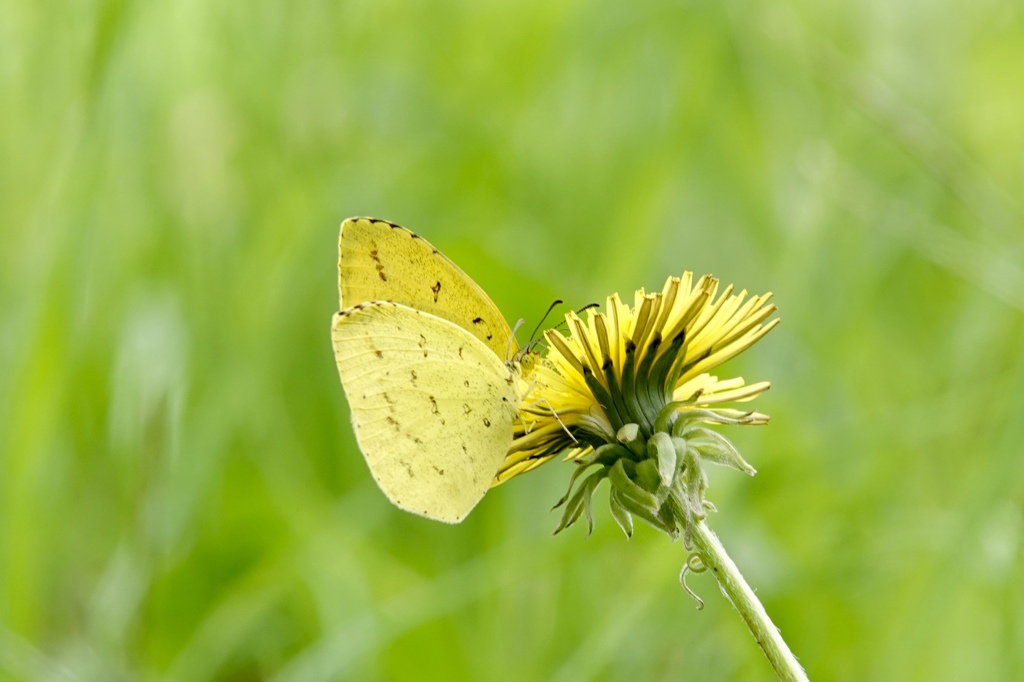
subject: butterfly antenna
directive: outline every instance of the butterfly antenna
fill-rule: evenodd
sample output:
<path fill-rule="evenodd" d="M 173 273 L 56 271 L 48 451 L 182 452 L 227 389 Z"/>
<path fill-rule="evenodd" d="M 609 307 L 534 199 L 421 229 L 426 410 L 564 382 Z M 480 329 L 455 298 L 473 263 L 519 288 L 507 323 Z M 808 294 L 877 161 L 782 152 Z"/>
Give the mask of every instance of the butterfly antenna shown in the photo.
<path fill-rule="evenodd" d="M 588 310 L 594 309 L 600 307 L 600 304 L 596 303 L 591 303 L 577 310 L 576 313 L 578 315 Z M 564 319 L 556 325 L 555 325 L 554 329 L 558 329 L 562 327 L 567 323 Z"/>
<path fill-rule="evenodd" d="M 526 347 L 529 347 L 533 344 L 537 334 L 546 319 L 557 306 L 563 304 L 563 300 L 557 299 L 552 302 L 546 312 L 542 317 L 533 331 L 530 336 Z"/>
<path fill-rule="evenodd" d="M 511 356 L 511 348 L 514 341 L 516 332 L 524 322 L 524 318 L 520 318 L 515 325 L 509 338 L 506 350 L 506 360 Z"/>

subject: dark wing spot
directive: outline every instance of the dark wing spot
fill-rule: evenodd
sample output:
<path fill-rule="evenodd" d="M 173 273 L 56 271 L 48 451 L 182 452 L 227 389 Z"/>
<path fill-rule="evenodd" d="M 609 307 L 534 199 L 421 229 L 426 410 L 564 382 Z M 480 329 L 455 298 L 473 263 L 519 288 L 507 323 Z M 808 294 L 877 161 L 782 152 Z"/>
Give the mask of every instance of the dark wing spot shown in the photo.
<path fill-rule="evenodd" d="M 423 356 L 427 358 L 428 354 L 426 348 L 427 341 L 425 337 L 421 333 L 420 338 L 419 346 L 423 351 Z"/>
<path fill-rule="evenodd" d="M 414 437 L 413 440 L 417 445 L 423 445 L 423 440 L 418 437 Z"/>
<path fill-rule="evenodd" d="M 377 249 L 373 248 L 370 252 L 371 259 L 375 262 L 375 267 L 382 281 L 387 281 L 386 273 L 385 275 L 384 271 L 384 267 L 379 257 Z"/>
<path fill-rule="evenodd" d="M 375 351 L 375 354 L 377 358 L 383 358 L 383 354 L 381 350 L 380 351 L 379 349 Z"/>
<path fill-rule="evenodd" d="M 407 473 L 411 479 L 415 477 L 413 470 L 411 466 L 408 462 L 404 460 L 400 460 L 400 465 L 404 467 Z"/>
<path fill-rule="evenodd" d="M 432 396 L 428 396 L 431 404 L 431 410 L 433 414 L 438 415 L 439 411 L 436 399 Z"/>
<path fill-rule="evenodd" d="M 417 374 L 415 370 L 411 370 L 411 382 L 414 386 L 415 385 L 418 378 Z"/>
<path fill-rule="evenodd" d="M 469 414 L 472 412 L 472 408 L 467 404 L 463 404 L 464 412 L 464 414 Z"/>
<path fill-rule="evenodd" d="M 392 425 L 396 432 L 400 431 L 400 426 L 397 420 L 391 416 L 387 416 L 387 422 Z"/>
<path fill-rule="evenodd" d="M 463 346 L 460 346 L 458 350 L 458 352 L 460 359 L 463 358 L 463 354 L 464 348 Z"/>
<path fill-rule="evenodd" d="M 440 281 L 437 281 L 435 285 L 430 288 L 433 292 L 433 299 L 436 304 L 438 300 L 438 296 L 442 286 Z"/>
<path fill-rule="evenodd" d="M 464 385 L 465 387 L 469 387 L 470 386 L 470 382 L 468 380 L 464 380 Z"/>
<path fill-rule="evenodd" d="M 484 320 L 482 318 L 478 317 L 472 320 L 473 325 L 474 324 L 484 324 Z M 493 337 L 492 334 L 488 332 L 486 338 L 489 342 Z"/>
<path fill-rule="evenodd" d="M 484 419 L 483 417 L 483 422 L 486 427 L 490 427 L 491 425 L 491 423 L 489 419 L 485 417 Z"/>
<path fill-rule="evenodd" d="M 432 465 L 432 468 L 439 474 L 437 475 L 443 476 L 445 472 L 444 473 L 444 469 L 442 469 L 436 466 Z"/>

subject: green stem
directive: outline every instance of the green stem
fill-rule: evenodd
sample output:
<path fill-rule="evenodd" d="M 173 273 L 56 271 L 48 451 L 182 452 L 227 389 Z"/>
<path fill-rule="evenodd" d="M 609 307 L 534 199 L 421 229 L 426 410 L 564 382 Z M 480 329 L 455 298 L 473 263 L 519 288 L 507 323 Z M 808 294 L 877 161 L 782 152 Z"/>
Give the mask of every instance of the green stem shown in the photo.
<path fill-rule="evenodd" d="M 770 619 L 759 600 L 751 589 L 715 534 L 700 520 L 693 525 L 692 539 L 697 553 L 704 565 L 714 574 L 722 591 L 743 618 L 755 640 L 763 651 L 780 680 L 799 682 L 807 682 L 807 676 Z"/>

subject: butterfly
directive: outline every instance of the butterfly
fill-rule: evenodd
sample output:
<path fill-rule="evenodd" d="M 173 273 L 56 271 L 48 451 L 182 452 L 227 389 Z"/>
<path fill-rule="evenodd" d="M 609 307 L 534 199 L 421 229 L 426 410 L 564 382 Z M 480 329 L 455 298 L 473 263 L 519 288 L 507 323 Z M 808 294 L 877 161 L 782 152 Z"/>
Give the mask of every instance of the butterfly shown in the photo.
<path fill-rule="evenodd" d="M 369 218 L 350 218 L 342 223 L 339 241 L 339 283 L 340 311 L 332 317 L 331 334 L 337 368 L 350 408 L 356 440 L 379 487 L 396 506 L 415 514 L 450 523 L 461 522 L 488 490 L 513 439 L 513 428 L 523 396 L 523 365 L 532 365 L 532 357 L 521 352 L 511 330 L 495 304 L 471 278 L 424 239 L 395 223 Z"/>

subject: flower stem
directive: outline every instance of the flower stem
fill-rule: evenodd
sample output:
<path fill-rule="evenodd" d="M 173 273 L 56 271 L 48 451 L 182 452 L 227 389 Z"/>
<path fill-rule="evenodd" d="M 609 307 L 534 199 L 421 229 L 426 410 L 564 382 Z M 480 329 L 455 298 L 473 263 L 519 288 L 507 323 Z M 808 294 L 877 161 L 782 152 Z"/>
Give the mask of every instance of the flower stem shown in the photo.
<path fill-rule="evenodd" d="M 702 519 L 693 525 L 692 539 L 697 553 L 703 563 L 715 576 L 723 593 L 731 602 L 745 622 L 754 638 L 763 651 L 780 680 L 799 682 L 807 682 L 807 676 L 765 611 L 762 605 L 716 536 Z"/>

